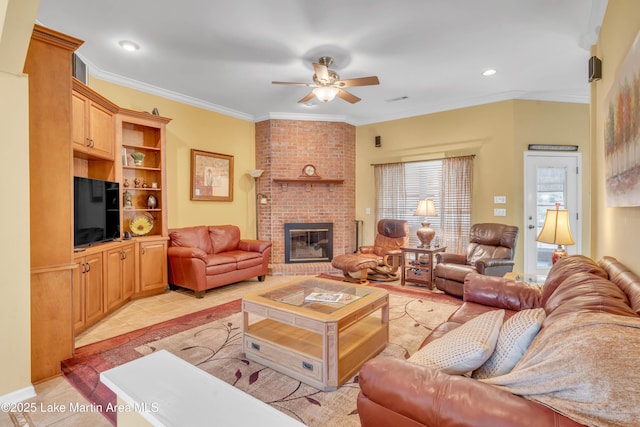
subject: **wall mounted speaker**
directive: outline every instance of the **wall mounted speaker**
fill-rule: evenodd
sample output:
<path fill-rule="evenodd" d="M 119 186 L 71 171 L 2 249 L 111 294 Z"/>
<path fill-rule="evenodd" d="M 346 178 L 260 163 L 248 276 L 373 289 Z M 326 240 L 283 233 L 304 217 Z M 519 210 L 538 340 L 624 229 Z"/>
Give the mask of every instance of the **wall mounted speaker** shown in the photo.
<path fill-rule="evenodd" d="M 86 64 L 74 53 L 72 56 L 72 75 L 77 79 L 83 83 L 87 85 L 87 73 Z"/>
<path fill-rule="evenodd" d="M 589 60 L 588 65 L 589 63 L 588 74 L 588 82 L 592 82 L 596 80 L 600 80 L 602 77 L 602 73 L 601 60 L 595 56 L 592 56 Z"/>
<path fill-rule="evenodd" d="M 375 147 L 379 148 L 380 146 L 381 148 L 381 137 L 379 136 L 375 136 Z"/>

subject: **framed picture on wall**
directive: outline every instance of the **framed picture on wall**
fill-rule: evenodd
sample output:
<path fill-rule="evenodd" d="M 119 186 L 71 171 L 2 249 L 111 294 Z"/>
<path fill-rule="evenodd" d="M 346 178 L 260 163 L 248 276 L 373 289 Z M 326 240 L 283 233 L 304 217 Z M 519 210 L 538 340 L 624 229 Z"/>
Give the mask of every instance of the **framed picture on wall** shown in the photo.
<path fill-rule="evenodd" d="M 638 34 L 625 59 L 620 65 L 605 103 L 604 144 L 605 150 L 606 200 L 607 207 L 629 207 L 640 206 L 640 134 L 638 124 L 640 120 L 639 96 L 640 92 L 640 34 Z"/>
<path fill-rule="evenodd" d="M 234 160 L 233 156 L 191 149 L 191 200 L 218 201 L 233 201 L 233 180 Z"/>

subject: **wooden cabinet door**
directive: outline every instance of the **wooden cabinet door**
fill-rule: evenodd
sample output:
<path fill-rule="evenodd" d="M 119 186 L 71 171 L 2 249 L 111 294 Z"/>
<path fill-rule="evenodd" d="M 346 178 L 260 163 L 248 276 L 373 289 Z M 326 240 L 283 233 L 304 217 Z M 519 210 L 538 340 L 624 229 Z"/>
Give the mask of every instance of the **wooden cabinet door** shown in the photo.
<path fill-rule="evenodd" d="M 124 299 L 128 298 L 134 293 L 135 281 L 135 260 L 134 245 L 133 243 L 122 248 L 123 253 L 124 257 L 122 261 L 122 291 Z"/>
<path fill-rule="evenodd" d="M 122 258 L 123 254 L 121 249 L 117 248 L 106 252 L 106 262 L 105 275 L 104 290 L 105 300 L 104 304 L 107 311 L 118 305 L 123 299 L 122 286 Z"/>
<path fill-rule="evenodd" d="M 72 141 L 74 150 L 88 154 L 106 160 L 114 160 L 115 132 L 115 118 L 113 112 L 106 107 L 95 102 L 80 93 L 74 91 L 72 94 Z"/>
<path fill-rule="evenodd" d="M 88 106 L 89 128 L 89 137 L 92 142 L 92 153 L 111 160 L 114 158 L 115 130 L 115 122 L 113 114 L 105 108 L 93 102 L 89 102 Z"/>
<path fill-rule="evenodd" d="M 104 312 L 103 295 L 102 253 L 90 255 L 85 257 L 86 270 L 84 274 L 85 292 L 85 320 L 87 324 L 91 324 L 101 318 Z"/>
<path fill-rule="evenodd" d="M 84 260 L 83 257 L 78 264 L 77 263 L 73 270 L 73 318 L 74 332 L 81 331 L 85 324 L 85 305 L 84 300 L 85 296 L 84 287 L 84 278 L 82 272 Z"/>
<path fill-rule="evenodd" d="M 88 99 L 74 92 L 72 94 L 72 141 L 74 150 L 86 152 L 88 149 L 88 118 L 86 114 L 87 109 Z"/>
<path fill-rule="evenodd" d="M 159 289 L 164 289 L 167 285 L 168 280 L 167 263 L 167 242 L 164 240 L 160 241 L 141 242 L 140 246 L 140 292 Z"/>

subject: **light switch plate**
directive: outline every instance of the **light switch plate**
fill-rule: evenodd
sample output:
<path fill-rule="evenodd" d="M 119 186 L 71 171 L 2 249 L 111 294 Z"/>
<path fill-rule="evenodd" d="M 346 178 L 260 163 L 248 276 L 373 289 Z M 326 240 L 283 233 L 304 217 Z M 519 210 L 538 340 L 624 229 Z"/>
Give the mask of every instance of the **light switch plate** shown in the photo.
<path fill-rule="evenodd" d="M 500 209 L 496 208 L 495 210 L 494 208 L 494 216 L 506 216 L 506 209 Z"/>
<path fill-rule="evenodd" d="M 365 209 L 366 215 L 371 215 L 371 208 L 366 207 L 368 208 Z"/>
<path fill-rule="evenodd" d="M 506 196 L 494 196 L 494 204 L 506 204 Z"/>

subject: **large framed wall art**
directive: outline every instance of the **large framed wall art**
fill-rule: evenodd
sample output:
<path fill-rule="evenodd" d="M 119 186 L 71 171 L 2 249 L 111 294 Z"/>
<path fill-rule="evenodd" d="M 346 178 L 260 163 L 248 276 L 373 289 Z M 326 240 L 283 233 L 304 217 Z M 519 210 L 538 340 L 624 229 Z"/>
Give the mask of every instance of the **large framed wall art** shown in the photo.
<path fill-rule="evenodd" d="M 233 156 L 191 149 L 191 200 L 220 201 L 233 201 Z"/>
<path fill-rule="evenodd" d="M 605 110 L 604 139 L 607 207 L 621 207 L 640 206 L 640 32 L 619 69 L 605 103 Z"/>

